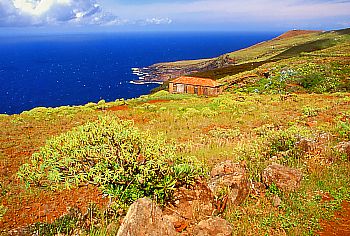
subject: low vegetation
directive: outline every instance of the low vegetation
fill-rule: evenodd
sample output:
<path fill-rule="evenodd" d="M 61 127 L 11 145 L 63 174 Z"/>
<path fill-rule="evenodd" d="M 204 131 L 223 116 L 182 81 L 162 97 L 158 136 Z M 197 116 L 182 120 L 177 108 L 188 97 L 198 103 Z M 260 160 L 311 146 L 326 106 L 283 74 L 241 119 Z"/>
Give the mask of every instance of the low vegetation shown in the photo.
<path fill-rule="evenodd" d="M 301 170 L 304 176 L 299 189 L 294 192 L 284 192 L 273 185 L 260 194 L 252 192 L 241 206 L 227 208 L 222 214 L 235 228 L 234 235 L 314 235 L 323 228 L 321 222 L 333 219 L 334 211 L 341 209 L 342 201 L 350 201 L 350 153 L 342 147 L 350 140 L 349 57 L 347 49 L 349 43 L 344 41 L 348 35 L 340 32 L 317 33 L 313 31 L 312 38 L 307 34 L 275 41 L 276 49 L 269 47 L 265 51 L 259 46 L 232 55 L 245 56 L 244 52 L 249 52 L 243 60 L 258 56 L 264 62 L 246 71 L 230 74 L 221 80 L 225 85 L 226 91 L 218 97 L 203 97 L 185 94 L 173 94 L 163 91 L 133 99 L 110 102 L 102 101 L 76 107 L 38 108 L 13 116 L 0 116 L 1 131 L 0 136 L 0 227 L 6 232 L 11 229 L 31 225 L 27 230 L 38 235 L 72 234 L 91 235 L 113 234 L 118 229 L 119 218 L 130 204 L 139 197 L 148 196 L 164 205 L 171 201 L 173 191 L 182 186 L 192 186 L 197 178 L 205 177 L 210 169 L 216 164 L 226 160 L 246 163 L 250 181 L 261 184 L 261 171 L 273 162 Z M 73 208 L 65 215 L 68 202 L 79 203 L 78 192 L 87 186 L 94 186 L 94 190 L 85 194 L 81 212 Z M 99 205 L 89 204 L 85 197 L 98 191 L 109 200 Z M 318 41 L 315 51 L 298 49 L 332 35 L 341 43 L 333 46 L 326 41 Z M 296 43 L 298 47 L 287 51 L 289 43 Z M 47 199 L 52 204 L 56 204 L 53 209 L 43 203 Z M 278 54 L 280 59 L 274 61 L 265 61 Z M 282 201 L 278 206 L 273 203 L 276 196 Z M 267 59 L 267 50 L 275 50 Z M 56 202 L 60 195 L 64 196 L 64 201 Z"/>
<path fill-rule="evenodd" d="M 103 116 L 94 122 L 90 122 L 71 131 L 49 140 L 45 146 L 32 155 L 31 163 L 22 165 L 17 175 L 26 182 L 27 186 L 34 185 L 47 188 L 52 190 L 65 188 L 70 189 L 88 183 L 99 186 L 103 192 L 116 199 L 118 206 L 125 208 L 137 199 L 147 196 L 163 204 L 171 199 L 171 194 L 176 188 L 194 183 L 195 179 L 204 175 L 201 166 L 196 162 L 195 158 L 181 157 L 175 155 L 175 145 L 166 143 L 164 136 L 158 135 L 153 137 L 147 132 L 141 132 L 133 126 L 131 121 L 122 121 L 110 116 Z"/>

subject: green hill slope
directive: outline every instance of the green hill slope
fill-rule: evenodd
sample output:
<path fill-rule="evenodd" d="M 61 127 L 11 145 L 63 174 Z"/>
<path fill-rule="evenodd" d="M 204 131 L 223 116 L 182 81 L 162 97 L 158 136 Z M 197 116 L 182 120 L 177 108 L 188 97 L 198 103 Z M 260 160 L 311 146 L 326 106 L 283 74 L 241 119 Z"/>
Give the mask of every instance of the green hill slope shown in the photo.
<path fill-rule="evenodd" d="M 336 31 L 312 33 L 307 33 L 300 35 L 287 37 L 279 36 L 282 38 L 278 38 L 265 42 L 261 43 L 239 51 L 227 54 L 237 62 L 237 64 L 215 69 L 213 70 L 202 71 L 198 73 L 193 73 L 192 76 L 200 76 L 215 79 L 219 79 L 230 75 L 234 75 L 245 71 L 249 71 L 258 67 L 264 64 L 290 58 L 302 56 L 306 53 L 310 53 L 329 48 L 339 45 L 337 49 L 344 52 L 348 51 L 347 45 L 350 40 L 350 36 L 346 30 L 341 31 Z"/>

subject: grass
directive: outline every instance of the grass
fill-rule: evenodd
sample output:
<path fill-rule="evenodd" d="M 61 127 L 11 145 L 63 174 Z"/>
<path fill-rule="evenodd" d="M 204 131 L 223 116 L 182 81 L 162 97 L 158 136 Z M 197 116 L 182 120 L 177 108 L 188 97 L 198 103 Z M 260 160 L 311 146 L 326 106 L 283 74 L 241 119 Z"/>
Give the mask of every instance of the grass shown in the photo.
<path fill-rule="evenodd" d="M 298 56 L 302 53 L 307 53 L 316 51 L 328 48 L 334 46 L 337 42 L 333 39 L 321 39 L 305 43 L 295 46 L 292 47 L 273 57 L 272 59 L 285 59 L 293 57 Z"/>
<path fill-rule="evenodd" d="M 265 61 L 279 54 L 293 46 L 302 44 L 313 41 L 322 36 L 318 33 L 310 33 L 312 34 L 307 34 L 294 37 L 286 38 L 284 39 L 272 40 L 258 44 L 248 48 L 240 50 L 235 52 L 229 53 L 230 57 L 235 58 L 238 63 L 243 63 L 255 61 Z"/>
<path fill-rule="evenodd" d="M 347 139 L 347 128 L 341 124 L 349 112 L 348 94 L 326 95 L 311 95 L 305 94 L 297 95 L 291 100 L 283 100 L 280 95 L 248 95 L 244 93 L 228 93 L 212 98 L 183 95 L 171 95 L 165 92 L 159 92 L 158 94 L 145 96 L 138 99 L 123 101 L 129 106 L 128 110 L 115 111 L 101 110 L 102 103 L 78 108 L 82 112 L 72 112 L 72 108 L 67 107 L 60 110 L 38 109 L 18 115 L 5 117 L 0 122 L 7 128 L 2 132 L 16 134 L 13 140 L 5 143 L 13 149 L 17 149 L 10 143 L 21 143 L 23 149 L 33 148 L 37 151 L 53 133 L 62 133 L 66 135 L 67 125 L 78 126 L 83 123 L 96 120 L 99 113 L 125 120 L 134 120 L 135 126 L 142 132 L 148 132 L 153 136 L 157 136 L 159 132 L 163 133 L 166 139 L 175 141 L 177 155 L 196 157 L 209 168 L 222 161 L 229 159 L 235 161 L 246 160 L 251 180 L 260 181 L 261 172 L 270 162 L 272 157 L 276 156 L 279 163 L 299 168 L 303 171 L 305 177 L 301 189 L 293 195 L 284 194 L 280 196 L 283 202 L 282 208 L 274 208 L 270 202 L 273 195 L 267 195 L 262 199 L 252 196 L 248 198 L 244 205 L 236 209 L 228 209 L 224 216 L 238 229 L 237 233 L 276 234 L 283 232 L 290 234 L 310 234 L 319 229 L 319 219 L 329 218 L 334 210 L 338 209 L 340 202 L 347 199 L 349 177 L 343 173 L 350 170 L 349 163 L 340 157 L 332 161 L 332 148 L 339 142 Z M 325 132 L 335 138 L 324 143 L 316 141 L 323 151 L 317 152 L 304 152 L 296 149 L 295 143 L 302 137 L 316 140 Z M 319 196 L 326 193 L 334 195 L 339 201 L 326 203 L 318 201 Z M 21 192 L 22 198 L 27 199 L 38 191 L 43 191 L 39 188 L 31 193 L 30 189 Z M 4 181 L 4 188 L 13 191 L 23 184 L 18 185 Z M 167 98 L 169 102 L 155 103 L 144 106 L 149 101 L 160 98 Z M 102 227 L 91 229 L 89 234 L 96 235 L 107 228 Z M 29 160 L 29 156 L 14 155 L 13 158 L 20 158 L 20 164 Z M 32 126 L 32 134 L 19 131 L 28 126 Z M 11 194 L 7 193 L 0 198 L 11 200 Z M 313 120 L 317 125 L 311 128 L 306 124 Z M 320 211 L 325 207 L 330 210 L 326 215 Z M 341 185 L 344 188 L 341 195 L 336 195 Z M 6 204 L 7 211 L 12 211 L 12 207 Z M 8 158 L 9 153 L 5 151 L 4 158 Z M 317 184 L 322 178 L 321 188 Z M 103 105 L 110 108 L 111 104 L 107 103 Z M 43 224 L 43 228 L 52 227 Z M 309 221 L 311 215 L 313 220 Z"/>
<path fill-rule="evenodd" d="M 291 93 L 296 92 L 309 93 L 344 92 L 349 91 L 349 86 L 348 73 L 350 69 L 350 57 L 328 57 L 318 56 L 320 57 L 304 55 L 299 57 L 294 57 L 273 62 L 267 63 L 251 71 L 245 72 L 231 76 L 227 76 L 219 81 L 225 84 L 230 91 L 240 91 L 252 93 Z M 269 77 L 267 78 L 261 75 L 261 71 L 269 71 Z M 248 77 L 252 74 L 256 76 Z"/>
<path fill-rule="evenodd" d="M 228 54 L 238 62 L 238 64 L 216 69 L 191 74 L 191 76 L 195 76 L 209 78 L 218 80 L 227 76 L 233 76 L 240 73 L 251 71 L 259 67 L 268 63 L 270 64 L 285 59 L 294 58 L 294 60 L 298 60 L 296 57 L 304 55 L 323 56 L 347 56 L 349 41 L 349 35 L 330 32 L 324 33 L 314 33 L 278 40 L 273 40 L 256 45 L 246 49 L 241 50 Z"/>
<path fill-rule="evenodd" d="M 241 73 L 241 72 L 250 71 L 262 65 L 267 63 L 269 61 L 261 61 L 259 62 L 252 62 L 229 66 L 212 70 L 190 74 L 190 76 L 200 77 L 205 78 L 209 78 L 217 80 L 222 78 L 228 75 L 235 75 Z"/>
<path fill-rule="evenodd" d="M 227 88 L 225 93 L 217 97 L 203 97 L 185 94 L 171 94 L 161 91 L 134 99 L 92 103 L 83 106 L 52 108 L 38 108 L 13 116 L 0 115 L 0 148 L 0 226 L 5 230 L 33 222 L 32 230 L 40 235 L 53 235 L 59 233 L 89 235 L 105 235 L 118 229 L 119 217 L 123 213 L 121 204 L 105 209 L 87 205 L 86 213 L 54 216 L 56 220 L 28 219 L 28 214 L 41 216 L 39 211 L 26 209 L 42 202 L 42 196 L 54 200 L 56 195 L 65 194 L 65 201 L 74 200 L 74 193 L 89 183 L 96 185 L 106 194 L 118 196 L 123 199 L 120 193 L 127 192 L 127 206 L 138 197 L 142 183 L 152 183 L 150 187 L 157 190 L 159 181 L 168 185 L 171 190 L 175 185 L 167 178 L 173 174 L 186 178 L 188 172 L 182 164 L 196 163 L 208 170 L 221 161 L 246 161 L 250 181 L 261 182 L 261 171 L 273 162 L 300 169 L 304 177 L 299 190 L 288 194 L 274 187 L 269 187 L 261 197 L 251 194 L 241 206 L 228 208 L 223 215 L 235 228 L 234 235 L 313 235 L 320 230 L 320 221 L 332 219 L 334 212 L 340 209 L 341 201 L 350 201 L 350 164 L 347 154 L 338 148 L 339 143 L 350 140 L 349 58 L 347 54 L 348 42 L 348 31 L 337 32 L 315 33 L 267 42 L 230 54 L 242 64 L 206 73 L 218 77 L 229 75 L 220 80 Z M 137 172 L 125 175 L 126 185 L 119 185 L 123 180 L 111 181 L 111 172 L 116 177 L 122 177 L 112 168 L 119 160 L 113 159 L 117 150 L 111 140 L 119 140 L 121 134 L 125 134 L 121 159 L 132 160 L 124 163 Z M 142 172 L 143 155 L 136 155 L 144 152 L 154 156 L 148 160 L 164 160 L 158 167 L 172 170 L 163 178 L 158 179 Z M 283 201 L 279 207 L 273 206 L 273 199 L 277 196 Z M 102 178 L 85 178 L 96 166 L 101 168 L 91 174 Z M 64 182 L 68 182 L 74 190 L 60 191 L 64 186 Z M 141 189 L 149 196 L 165 197 Z M 21 172 L 24 182 L 16 177 L 21 165 Z M 310 143 L 306 148 L 300 144 L 303 139 Z M 337 39 L 337 45 L 333 46 L 333 41 L 329 41 L 330 36 Z M 114 198 L 110 196 L 108 205 L 113 206 Z M 133 186 L 135 176 L 139 177 L 137 186 Z M 124 186 L 123 191 L 114 191 L 119 186 Z M 266 71 L 270 72 L 268 78 L 261 74 Z M 170 159 L 177 163 L 164 165 Z M 52 193 L 48 188 L 58 189 Z M 88 159 L 94 163 L 89 165 Z M 101 137 L 102 143 L 97 142 Z"/>

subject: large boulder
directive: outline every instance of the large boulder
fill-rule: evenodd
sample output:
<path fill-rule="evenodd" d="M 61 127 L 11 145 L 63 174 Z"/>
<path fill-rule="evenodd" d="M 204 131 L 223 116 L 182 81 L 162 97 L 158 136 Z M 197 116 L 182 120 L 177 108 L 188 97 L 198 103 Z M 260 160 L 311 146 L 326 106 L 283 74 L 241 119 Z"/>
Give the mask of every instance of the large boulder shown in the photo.
<path fill-rule="evenodd" d="M 198 225 L 194 227 L 193 234 L 195 236 L 231 236 L 233 231 L 233 229 L 231 225 L 225 220 L 221 218 L 217 217 L 212 217 L 210 218 L 202 221 L 198 223 Z"/>
<path fill-rule="evenodd" d="M 173 236 L 178 235 L 172 223 L 168 220 L 163 217 L 162 210 L 158 207 L 156 203 L 147 198 L 137 199 L 137 201 L 131 205 L 124 220 L 119 229 L 117 236 Z"/>
<path fill-rule="evenodd" d="M 262 180 L 265 185 L 270 186 L 274 183 L 277 187 L 277 188 L 288 192 L 296 190 L 300 185 L 303 176 L 301 171 L 297 169 L 287 167 L 279 164 L 274 163 L 270 165 L 263 171 L 262 176 Z"/>
<path fill-rule="evenodd" d="M 226 192 L 228 203 L 235 205 L 239 205 L 241 203 L 245 200 L 249 193 L 249 182 L 247 173 L 246 168 L 244 163 L 235 163 L 229 160 L 218 164 L 212 169 L 211 174 L 211 178 L 208 183 L 209 188 L 213 192 L 216 197 L 223 197 L 222 194 Z"/>

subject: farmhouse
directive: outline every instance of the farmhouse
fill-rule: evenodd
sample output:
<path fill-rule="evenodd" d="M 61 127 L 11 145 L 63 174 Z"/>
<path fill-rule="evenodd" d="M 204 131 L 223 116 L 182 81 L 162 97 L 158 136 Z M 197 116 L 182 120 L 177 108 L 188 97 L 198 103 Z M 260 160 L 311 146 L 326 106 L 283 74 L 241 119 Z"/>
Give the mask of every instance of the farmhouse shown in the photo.
<path fill-rule="evenodd" d="M 172 93 L 185 93 L 203 95 L 213 96 L 221 94 L 222 92 L 221 84 L 217 82 L 214 80 L 205 78 L 193 77 L 182 76 L 178 78 L 169 82 L 169 92 Z"/>

